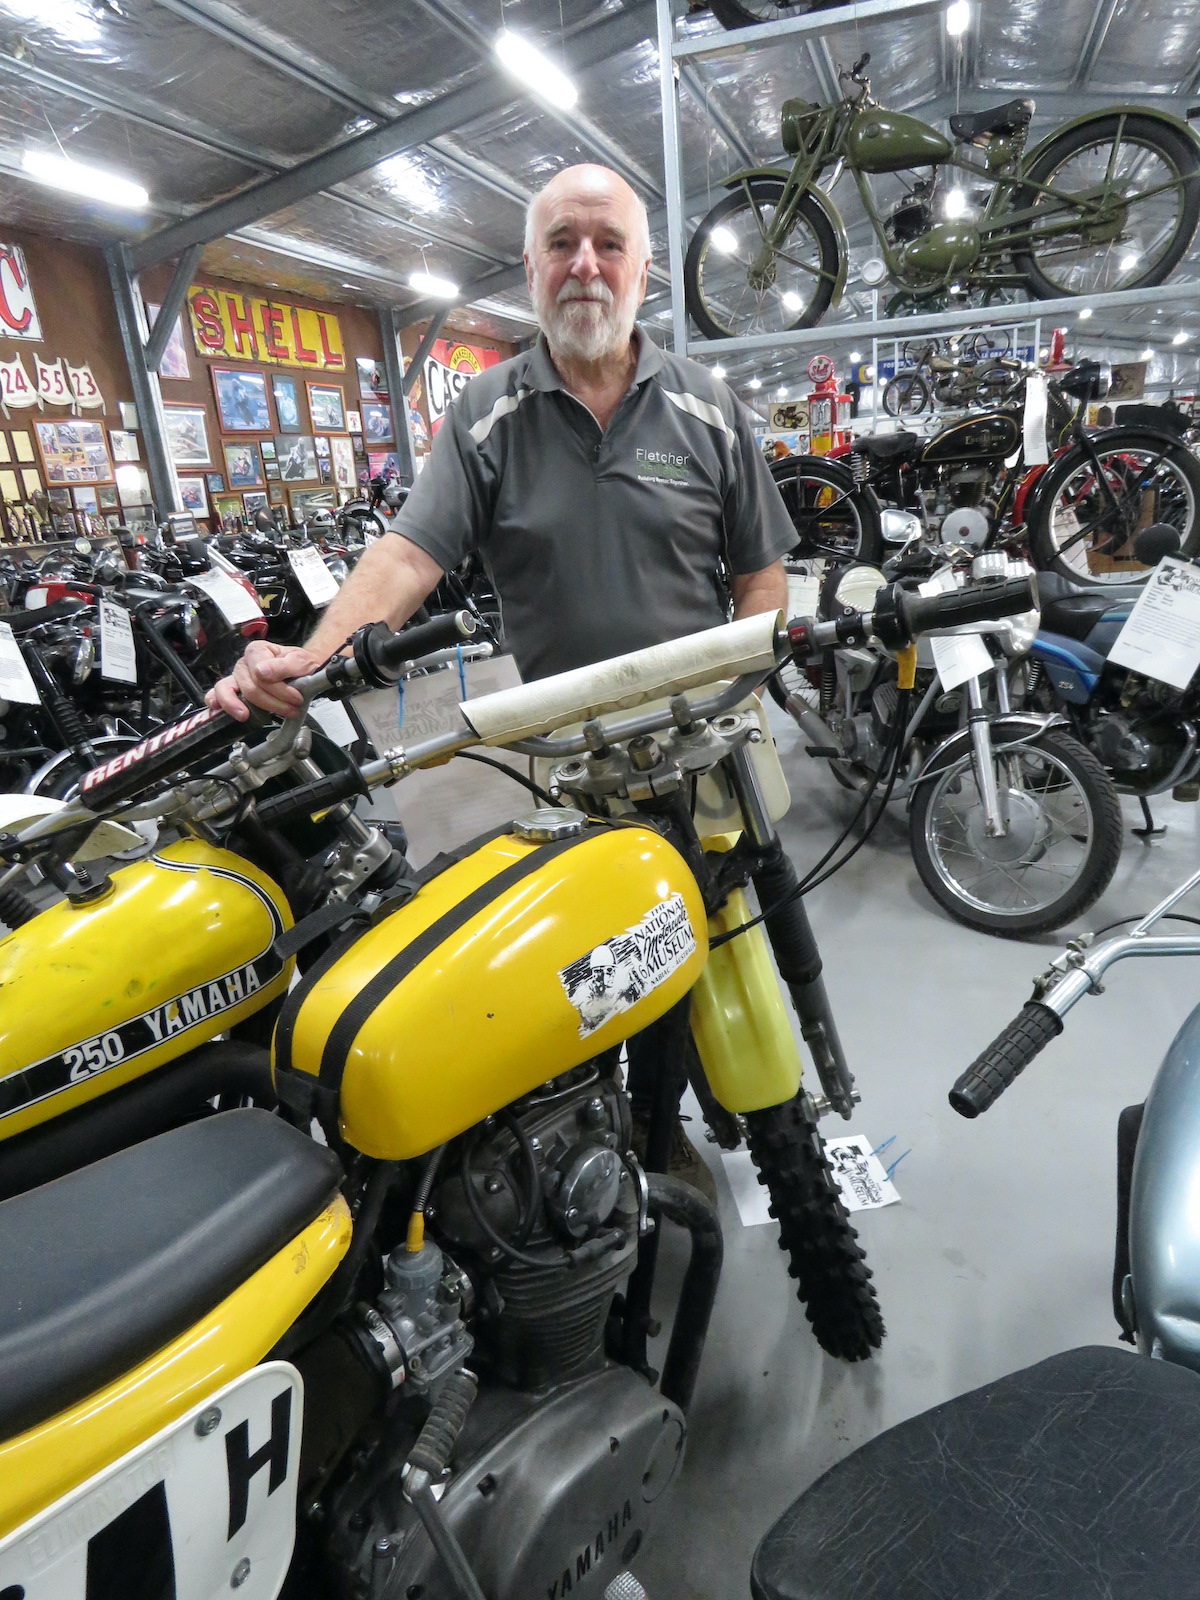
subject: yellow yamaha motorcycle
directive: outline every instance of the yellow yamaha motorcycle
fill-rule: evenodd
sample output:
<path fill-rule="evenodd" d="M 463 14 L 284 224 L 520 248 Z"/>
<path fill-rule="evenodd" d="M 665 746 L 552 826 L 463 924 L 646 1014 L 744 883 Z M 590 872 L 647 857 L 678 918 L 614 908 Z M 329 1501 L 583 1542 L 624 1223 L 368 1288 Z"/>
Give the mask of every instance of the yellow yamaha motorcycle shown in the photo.
<path fill-rule="evenodd" d="M 311 938 L 335 938 L 287 995 L 275 1029 L 272 1069 L 291 1123 L 257 1109 L 224 1111 L 157 1136 L 0 1205 L 0 1591 L 36 1600 L 79 1593 L 277 1596 L 289 1570 L 308 1594 L 508 1600 L 600 1594 L 633 1558 L 676 1471 L 721 1261 L 717 1217 L 700 1195 L 636 1160 L 618 1058 L 625 1040 L 657 1036 L 663 1048 L 650 1154 L 678 1100 L 690 1031 L 717 1101 L 746 1122 L 767 1182 L 797 1163 L 781 1148 L 797 1125 L 820 1152 L 813 1104 L 801 1092 L 799 1058 L 740 886 L 778 858 L 752 755 L 760 723 L 745 699 L 781 663 L 876 635 L 911 667 L 915 632 L 1029 609 L 1032 586 L 1025 580 L 927 598 L 885 587 L 871 612 L 824 622 L 757 617 L 466 704 L 460 730 L 272 795 L 270 783 L 295 765 L 304 729 L 291 721 L 252 745 L 223 714 L 201 712 L 86 775 L 79 798 L 0 840 L 10 879 L 27 863 L 80 863 L 99 828 L 150 819 L 190 834 L 155 859 L 171 883 L 226 870 L 220 840 L 248 815 L 315 814 L 479 744 L 551 759 L 557 796 L 590 804 L 542 806 L 394 886 L 371 913 L 322 906 L 260 953 L 223 950 L 202 988 L 205 1015 L 232 1019 L 251 994 L 286 979 L 270 965 Z M 109 1034 L 138 1061 L 189 1025 L 201 1009 L 200 982 L 176 994 L 113 978 L 138 918 L 125 916 L 89 969 L 63 962 L 58 988 L 106 988 Z M 308 698 L 399 677 L 417 644 L 378 625 L 299 687 Z M 648 1361 L 656 1224 L 665 1217 L 690 1232 L 692 1250 L 660 1376 Z M 686 797 L 693 779 L 722 771 L 744 826 L 699 848 Z M 72 949 L 63 916 L 85 919 L 122 902 L 122 883 L 136 864 L 95 887 L 95 901 L 48 914 L 61 939 L 41 946 L 43 995 L 55 993 L 51 962 Z M 60 995 L 61 1021 L 44 1006 L 38 1060 L 65 1058 L 74 1019 Z M 10 974 L 33 961 L 38 917 L 0 946 Z M 768 927 L 799 899 L 791 888 L 763 907 Z M 422 646 L 444 642 L 446 622 L 436 618 Z"/>

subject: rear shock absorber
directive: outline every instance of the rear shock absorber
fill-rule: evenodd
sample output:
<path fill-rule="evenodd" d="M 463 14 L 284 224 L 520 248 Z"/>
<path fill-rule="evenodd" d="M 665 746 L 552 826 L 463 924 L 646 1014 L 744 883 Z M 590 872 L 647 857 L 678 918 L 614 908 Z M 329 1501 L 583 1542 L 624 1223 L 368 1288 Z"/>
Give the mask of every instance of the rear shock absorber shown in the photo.
<path fill-rule="evenodd" d="M 99 759 L 90 741 L 86 727 L 75 705 L 62 690 L 35 647 L 22 644 L 21 649 L 46 711 L 54 723 L 65 746 L 82 766 L 90 769 L 99 765 Z"/>
<path fill-rule="evenodd" d="M 11 930 L 15 930 L 38 915 L 38 909 L 28 897 L 14 887 L 10 886 L 0 890 L 0 921 Z"/>

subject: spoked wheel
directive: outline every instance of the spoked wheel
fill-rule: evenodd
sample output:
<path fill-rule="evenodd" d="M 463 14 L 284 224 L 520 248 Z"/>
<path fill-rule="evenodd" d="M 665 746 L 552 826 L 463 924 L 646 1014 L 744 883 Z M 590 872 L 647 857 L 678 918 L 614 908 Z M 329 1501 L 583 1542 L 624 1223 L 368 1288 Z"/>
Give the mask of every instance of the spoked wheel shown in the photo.
<path fill-rule="evenodd" d="M 817 324 L 830 305 L 839 265 L 837 240 L 829 218 L 809 193 L 800 196 L 786 237 L 773 245 L 766 242 L 784 189 L 783 180 L 749 179 L 718 203 L 700 223 L 690 243 L 684 269 L 687 308 L 698 328 L 711 339 L 762 333 L 776 333 Z"/>
<path fill-rule="evenodd" d="M 1092 440 L 1100 470 L 1077 446 L 1067 450 L 1051 464 L 1040 487 L 1029 526 L 1031 556 L 1038 568 L 1054 570 L 1085 587 L 1146 582 L 1152 569 L 1137 560 L 1133 547 L 1138 532 L 1154 523 L 1167 523 L 1178 531 L 1184 556 L 1200 552 L 1200 463 L 1185 446 L 1133 429 L 1112 429 Z"/>
<path fill-rule="evenodd" d="M 732 30 L 760 23 L 798 16 L 836 4 L 840 0 L 709 0 L 710 10 L 724 28 Z"/>
<path fill-rule="evenodd" d="M 750 1154 L 759 1178 L 771 1197 L 770 1213 L 778 1224 L 780 1248 L 790 1256 L 789 1272 L 818 1342 L 827 1353 L 846 1361 L 865 1360 L 879 1347 L 886 1332 L 870 1272 L 831 1170 L 808 1097 L 801 1095 L 782 1105 L 746 1115 Z"/>
<path fill-rule="evenodd" d="M 771 463 L 770 469 L 797 533 L 798 543 L 793 555 L 797 559 L 843 562 L 856 561 L 878 564 L 883 558 L 882 520 L 877 499 L 868 487 L 856 485 L 849 469 L 837 462 L 818 457 L 790 457 Z"/>
<path fill-rule="evenodd" d="M 910 845 L 919 876 L 935 900 L 958 921 L 982 931 L 1009 936 L 1034 934 L 1054 929 L 1082 914 L 1101 896 L 1113 877 L 1122 847 L 1122 818 L 1113 782 L 1090 751 L 1072 738 L 1052 729 L 1033 742 L 997 756 L 999 799 L 1009 827 L 1002 837 L 989 837 L 968 744 L 964 740 L 963 753 L 917 787 L 910 813 Z"/>
<path fill-rule="evenodd" d="M 1034 209 L 1030 243 L 1014 250 L 1014 263 L 1037 295 L 1046 298 L 1160 285 L 1186 253 L 1200 216 L 1200 155 L 1188 134 L 1137 112 L 1101 114 L 1051 140 L 1025 174 L 1048 189 L 1023 189 L 1013 201 L 1014 213 Z"/>
<path fill-rule="evenodd" d="M 922 374 L 914 372 L 904 372 L 890 379 L 885 386 L 883 394 L 883 406 L 888 415 L 897 418 L 913 417 L 919 415 L 930 406 L 932 399 L 930 386 Z"/>

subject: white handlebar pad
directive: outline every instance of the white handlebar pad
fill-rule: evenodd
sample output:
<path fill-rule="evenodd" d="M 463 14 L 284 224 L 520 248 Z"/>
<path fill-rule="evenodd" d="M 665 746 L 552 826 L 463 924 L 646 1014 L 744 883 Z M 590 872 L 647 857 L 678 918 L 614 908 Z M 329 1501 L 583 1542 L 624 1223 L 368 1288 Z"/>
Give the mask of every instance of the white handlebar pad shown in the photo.
<path fill-rule="evenodd" d="M 775 636 L 783 621 L 781 612 L 760 614 L 463 703 L 458 707 L 465 720 L 487 744 L 501 744 L 549 732 L 563 726 L 696 687 L 775 667 Z"/>

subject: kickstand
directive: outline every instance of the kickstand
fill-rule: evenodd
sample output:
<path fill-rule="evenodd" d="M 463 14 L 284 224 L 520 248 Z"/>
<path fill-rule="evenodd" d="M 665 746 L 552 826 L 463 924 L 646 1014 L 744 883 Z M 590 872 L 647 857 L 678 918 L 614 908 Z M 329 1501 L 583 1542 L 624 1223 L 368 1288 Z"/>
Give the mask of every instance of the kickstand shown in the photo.
<path fill-rule="evenodd" d="M 1150 807 L 1145 797 L 1139 796 L 1139 803 L 1142 811 L 1144 826 L 1132 828 L 1133 834 L 1147 843 L 1154 837 L 1159 837 L 1165 834 L 1167 830 L 1166 826 L 1156 827 Z"/>

